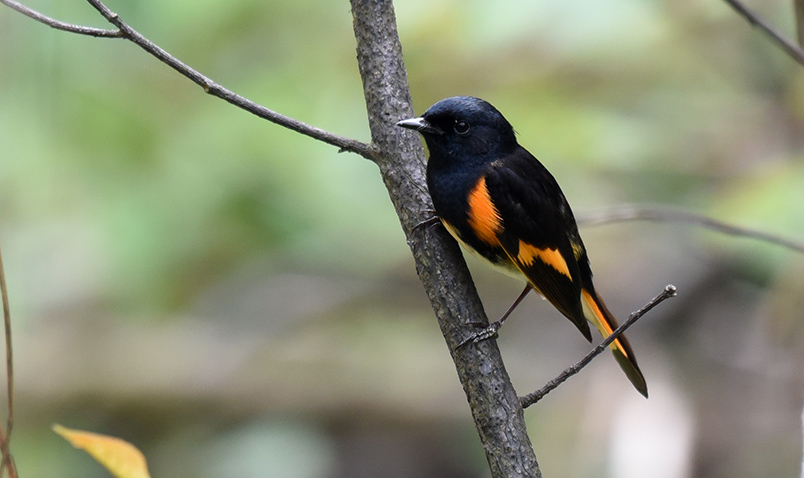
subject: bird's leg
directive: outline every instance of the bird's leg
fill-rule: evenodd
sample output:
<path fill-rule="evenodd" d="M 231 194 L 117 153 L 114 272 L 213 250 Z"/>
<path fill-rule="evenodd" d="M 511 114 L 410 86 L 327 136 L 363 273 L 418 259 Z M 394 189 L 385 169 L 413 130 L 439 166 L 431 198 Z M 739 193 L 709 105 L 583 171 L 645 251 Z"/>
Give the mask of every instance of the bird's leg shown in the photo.
<path fill-rule="evenodd" d="M 496 325 L 498 329 L 502 324 L 510 315 L 514 310 L 522 301 L 526 296 L 534 287 L 528 282 L 522 292 L 512 304 L 500 318 L 496 322 L 492 323 Z"/>
<path fill-rule="evenodd" d="M 461 348 L 469 343 L 476 343 L 490 338 L 496 336 L 503 323 L 534 287 L 528 282 L 523 291 L 501 317 L 497 321 L 493 322 L 483 329 L 473 334 L 459 344 L 457 348 Z"/>

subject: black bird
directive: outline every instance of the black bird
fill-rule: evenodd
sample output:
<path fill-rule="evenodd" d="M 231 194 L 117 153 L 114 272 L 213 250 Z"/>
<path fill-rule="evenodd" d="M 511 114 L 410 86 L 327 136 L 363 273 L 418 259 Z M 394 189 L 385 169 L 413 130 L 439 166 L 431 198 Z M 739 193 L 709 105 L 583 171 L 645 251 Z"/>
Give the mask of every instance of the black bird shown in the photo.
<path fill-rule="evenodd" d="M 553 176 L 532 154 L 518 144 L 513 127 L 495 107 L 480 98 L 457 96 L 438 101 L 420 117 L 402 120 L 396 125 L 421 132 L 428 147 L 427 183 L 436 213 L 445 227 L 463 246 L 504 271 L 525 279 L 528 285 L 509 311 L 486 334 L 491 336 L 532 286 L 575 325 L 586 338 L 591 342 L 590 321 L 605 338 L 618 326 L 616 320 L 595 291 L 588 257 L 569 204 Z M 616 360 L 636 389 L 647 398 L 647 386 L 628 341 L 621 335 L 610 346 Z"/>

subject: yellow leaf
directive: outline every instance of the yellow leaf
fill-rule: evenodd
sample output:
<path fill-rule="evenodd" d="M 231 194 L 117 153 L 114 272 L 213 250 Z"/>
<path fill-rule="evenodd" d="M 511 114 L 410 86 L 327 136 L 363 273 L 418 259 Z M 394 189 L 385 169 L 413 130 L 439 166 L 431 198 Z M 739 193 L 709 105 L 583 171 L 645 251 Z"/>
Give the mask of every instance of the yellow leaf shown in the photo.
<path fill-rule="evenodd" d="M 55 424 L 52 429 L 76 448 L 84 450 L 117 478 L 150 478 L 147 468 L 145 457 L 136 447 L 121 439 L 115 437 L 84 431 L 71 429 Z"/>

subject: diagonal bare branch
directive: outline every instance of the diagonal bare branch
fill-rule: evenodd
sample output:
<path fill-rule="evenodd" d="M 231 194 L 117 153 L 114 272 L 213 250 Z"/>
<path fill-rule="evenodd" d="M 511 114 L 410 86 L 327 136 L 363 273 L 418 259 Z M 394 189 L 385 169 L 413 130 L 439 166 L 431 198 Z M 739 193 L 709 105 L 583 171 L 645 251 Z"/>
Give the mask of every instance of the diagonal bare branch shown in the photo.
<path fill-rule="evenodd" d="M 796 23 L 797 38 L 799 46 L 800 47 L 804 46 L 804 0 L 794 0 L 794 8 Z"/>
<path fill-rule="evenodd" d="M 30 18 L 56 29 L 73 33 L 98 37 L 121 38 L 123 33 L 118 30 L 104 29 L 72 24 L 60 21 L 47 16 L 24 5 L 14 0 L 0 0 L 0 3 L 4 4 Z"/>
<path fill-rule="evenodd" d="M 804 50 L 800 49 L 796 44 L 774 29 L 771 25 L 750 9 L 739 0 L 723 0 L 728 4 L 752 25 L 767 35 L 769 39 L 797 62 L 804 65 Z"/>
<path fill-rule="evenodd" d="M 367 159 L 374 161 L 378 152 L 374 145 L 338 135 L 276 112 L 252 101 L 222 86 L 178 59 L 142 35 L 122 20 L 119 16 L 99 0 L 87 0 L 108 22 L 119 30 L 106 30 L 64 23 L 46 16 L 12 0 L 0 0 L 4 4 L 23 14 L 52 27 L 69 32 L 93 36 L 123 38 L 130 41 L 203 88 L 205 92 L 266 120 L 322 142 L 338 147 L 340 152 L 346 151 L 353 152 Z"/>
<path fill-rule="evenodd" d="M 804 255 L 804 242 L 785 238 L 780 236 L 755 229 L 733 225 L 699 214 L 686 211 L 646 206 L 623 206 L 606 211 L 578 216 L 578 223 L 591 226 L 624 221 L 635 221 L 672 222 L 685 223 L 699 226 L 729 235 L 746 237 L 781 246 Z"/>
<path fill-rule="evenodd" d="M 579 361 L 565 370 L 538 390 L 521 398 L 520 401 L 522 408 L 526 408 L 534 404 L 543 398 L 547 394 L 556 388 L 569 378 L 576 374 L 593 360 L 597 356 L 603 352 L 607 347 L 629 327 L 649 311 L 668 298 L 676 296 L 676 287 L 672 285 L 667 285 L 664 290 L 647 304 L 637 311 L 631 314 L 628 319 L 616 328 L 611 334 Z"/>

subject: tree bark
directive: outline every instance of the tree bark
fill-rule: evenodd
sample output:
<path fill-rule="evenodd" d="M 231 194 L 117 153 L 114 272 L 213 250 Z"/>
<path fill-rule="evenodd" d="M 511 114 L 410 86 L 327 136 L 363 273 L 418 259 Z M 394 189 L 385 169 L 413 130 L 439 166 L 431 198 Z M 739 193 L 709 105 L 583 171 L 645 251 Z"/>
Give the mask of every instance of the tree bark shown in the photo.
<path fill-rule="evenodd" d="M 456 350 L 457 345 L 473 330 L 468 322 L 488 322 L 457 243 L 440 227 L 414 227 L 431 216 L 432 204 L 426 187 L 424 154 L 418 135 L 395 126 L 396 121 L 413 116 L 412 103 L 391 0 L 351 0 L 359 68 L 363 83 L 372 139 L 377 151 L 375 159 L 412 251 L 419 277 L 431 302 L 466 395 L 493 477 L 540 477 L 541 473 L 526 430 L 523 409 L 506 371 L 496 341 L 488 340 Z"/>

